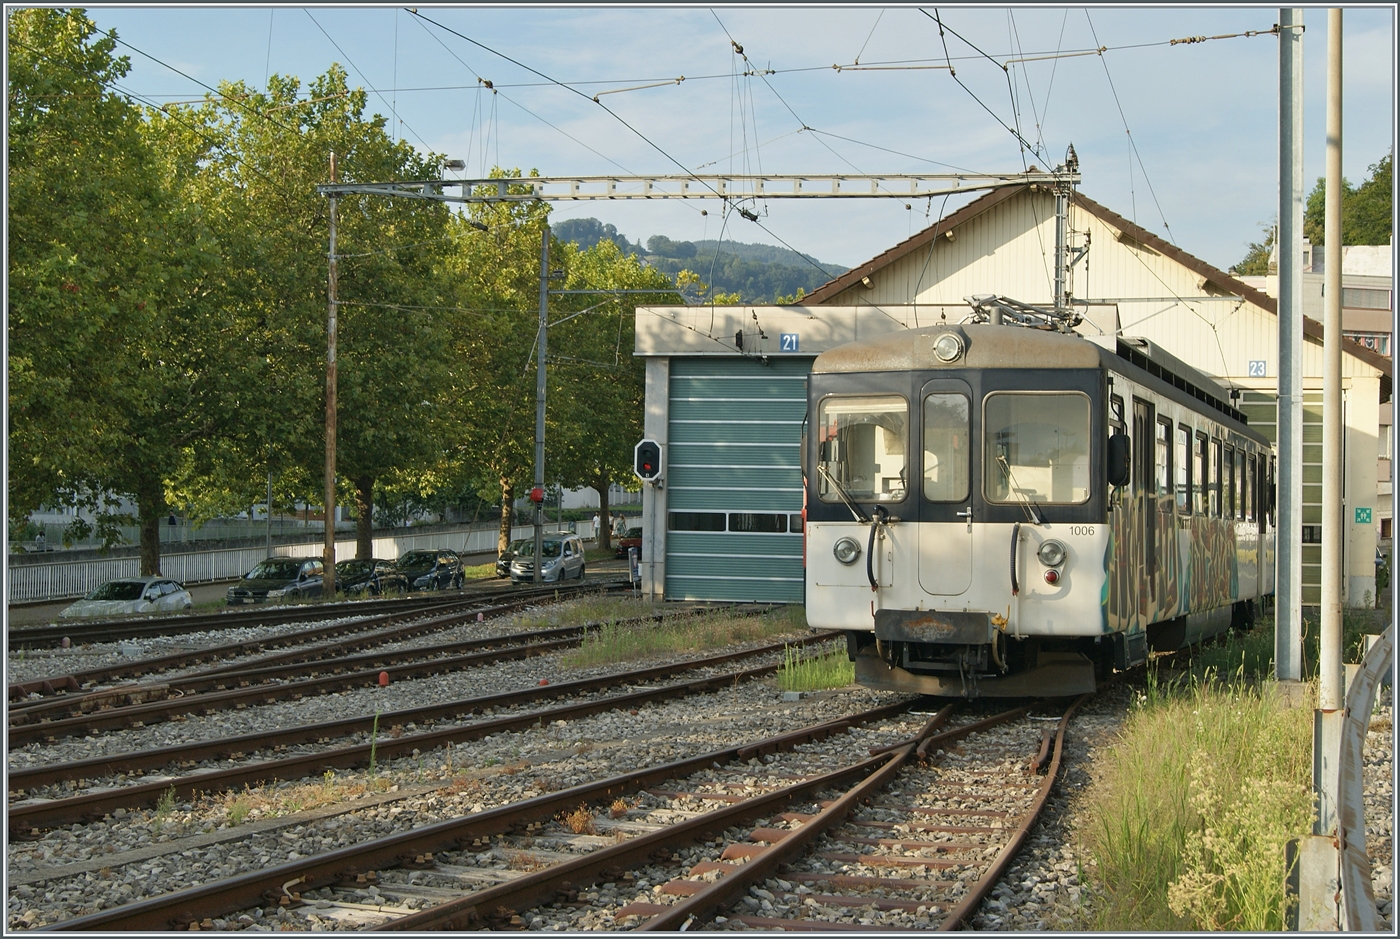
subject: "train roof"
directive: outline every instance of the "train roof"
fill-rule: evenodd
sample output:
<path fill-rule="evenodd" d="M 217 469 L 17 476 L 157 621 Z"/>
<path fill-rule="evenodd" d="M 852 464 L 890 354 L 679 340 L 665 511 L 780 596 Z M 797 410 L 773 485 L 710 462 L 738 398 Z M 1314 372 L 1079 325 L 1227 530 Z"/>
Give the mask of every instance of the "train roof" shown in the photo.
<path fill-rule="evenodd" d="M 1117 337 L 1112 348 L 1078 335 L 1017 326 L 984 324 L 946 324 L 890 333 L 838 346 L 818 356 L 813 363 L 812 374 L 881 371 L 1022 368 L 1053 369 L 1112 369 L 1158 388 L 1161 393 L 1196 408 L 1215 411 L 1225 423 L 1231 423 L 1247 435 L 1267 444 L 1259 432 L 1247 428 L 1247 417 L 1229 403 L 1229 394 L 1222 386 L 1148 340 L 1135 337 Z M 965 354 L 949 364 L 939 360 L 932 350 L 936 339 L 948 332 L 960 336 Z"/>

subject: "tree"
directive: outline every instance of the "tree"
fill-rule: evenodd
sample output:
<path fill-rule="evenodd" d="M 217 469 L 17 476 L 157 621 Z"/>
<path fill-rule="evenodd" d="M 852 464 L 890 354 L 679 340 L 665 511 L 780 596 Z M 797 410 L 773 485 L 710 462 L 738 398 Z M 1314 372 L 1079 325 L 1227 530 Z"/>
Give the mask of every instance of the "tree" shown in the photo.
<path fill-rule="evenodd" d="M 1393 178 L 1393 152 L 1368 168 L 1368 178 L 1357 189 L 1344 179 L 1342 183 L 1342 232 L 1344 245 L 1380 245 L 1390 243 L 1392 235 Z M 1304 223 L 1304 235 L 1315 245 L 1324 245 L 1326 178 L 1319 177 L 1307 200 Z"/>
<path fill-rule="evenodd" d="M 265 94 L 231 83 L 196 109 L 175 113 L 163 126 L 200 124 L 195 136 L 210 143 L 198 155 L 199 170 L 188 179 L 190 199 L 212 208 L 230 264 L 215 293 L 244 348 L 237 388 L 227 388 L 224 434 L 204 439 L 192 455 L 193 478 L 221 483 L 191 495 L 210 509 L 261 501 L 264 478 L 276 453 L 310 501 L 317 501 L 324 441 L 323 428 L 328 216 L 327 200 L 314 189 L 328 178 L 330 153 L 338 155 L 338 181 L 373 181 L 434 176 L 437 160 L 386 134 L 383 116 L 364 117 L 365 91 L 348 87 L 344 70 L 334 65 L 302 94 L 298 80 L 274 75 Z M 449 210 L 437 203 L 362 196 L 341 198 L 339 226 L 337 475 L 351 486 L 357 509 L 357 556 L 371 555 L 375 481 L 435 461 L 443 446 L 443 413 L 453 406 L 444 393 L 450 338 L 439 287 L 450 240 Z"/>
<path fill-rule="evenodd" d="M 466 215 L 452 218 L 452 230 L 457 234 L 446 268 L 458 315 L 451 318 L 454 332 L 451 351 L 456 366 L 449 380 L 461 427 L 437 468 L 433 487 L 469 479 L 483 499 L 500 502 L 499 550 L 508 549 L 518 482 L 530 477 L 534 451 L 535 379 L 533 352 L 538 320 L 541 235 L 547 230 L 548 206 L 542 202 L 473 204 Z M 496 169 L 492 177 L 520 177 L 520 171 Z M 508 187 L 512 193 L 529 194 L 527 185 Z M 558 245 L 551 239 L 551 259 L 559 258 Z"/>
<path fill-rule="evenodd" d="M 1231 268 L 1231 272 L 1240 275 L 1267 275 L 1269 271 L 1269 263 L 1277 232 L 1275 226 L 1271 223 L 1263 229 L 1265 237 L 1261 243 L 1251 243 L 1245 257 L 1238 263 Z"/>
<path fill-rule="evenodd" d="M 166 187 L 139 108 L 108 88 L 128 71 L 127 59 L 114 57 L 114 33 L 103 36 L 80 10 L 27 9 L 11 12 L 7 24 L 10 81 L 9 218 L 10 517 L 22 518 L 47 501 L 94 507 L 105 543 L 117 540 L 117 524 L 129 519 L 112 511 L 112 494 L 134 495 L 141 525 L 141 571 L 150 575 L 159 572 L 159 523 L 166 508 L 164 476 L 178 460 L 182 440 L 199 432 L 208 413 L 201 406 L 202 382 L 187 341 L 203 324 L 189 314 L 187 286 L 210 261 L 197 219 L 177 205 Z"/>
<path fill-rule="evenodd" d="M 582 252 L 572 245 L 564 246 L 567 290 L 655 290 L 656 294 L 574 295 L 559 304 L 558 327 L 551 327 L 549 374 L 550 421 L 547 432 L 547 466 L 551 467 L 551 478 L 567 486 L 591 486 L 599 493 L 602 528 L 600 547 L 610 547 L 608 490 L 613 481 L 630 477 L 634 445 L 641 436 L 645 394 L 645 364 L 633 355 L 636 306 L 650 304 L 680 305 L 681 297 L 665 274 L 641 264 L 635 256 L 624 256 L 614 243 L 605 240 Z"/>

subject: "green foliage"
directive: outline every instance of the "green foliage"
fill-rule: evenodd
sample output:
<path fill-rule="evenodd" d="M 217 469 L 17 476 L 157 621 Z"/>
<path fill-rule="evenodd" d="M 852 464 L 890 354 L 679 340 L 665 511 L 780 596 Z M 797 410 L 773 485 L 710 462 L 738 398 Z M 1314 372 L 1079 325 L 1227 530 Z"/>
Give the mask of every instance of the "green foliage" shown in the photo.
<path fill-rule="evenodd" d="M 1390 242 L 1392 234 L 1393 190 L 1393 154 L 1389 154 L 1368 168 L 1368 178 L 1356 189 L 1346 179 L 1342 181 L 1342 232 L 1344 245 L 1383 245 Z M 1304 220 L 1304 235 L 1315 245 L 1323 245 L 1325 238 L 1325 178 L 1320 177 L 1307 199 Z"/>
<path fill-rule="evenodd" d="M 1277 231 L 1275 225 L 1271 224 L 1264 228 L 1265 239 L 1260 243 L 1251 243 L 1245 257 L 1231 269 L 1233 273 L 1240 275 L 1267 275 L 1269 271 L 1269 263 L 1270 255 L 1276 240 Z"/>
<path fill-rule="evenodd" d="M 785 691 L 805 691 L 848 686 L 854 682 L 854 663 L 850 661 L 845 648 L 834 648 L 806 657 L 802 657 L 801 650 L 785 648 L 783 665 L 778 674 L 778 686 Z"/>
<path fill-rule="evenodd" d="M 1283 707 L 1247 683 L 1223 684 L 1211 676 L 1165 686 L 1152 681 L 1136 702 L 1115 746 L 1107 752 L 1105 771 L 1106 795 L 1089 838 L 1100 878 L 1094 928 L 1113 931 L 1202 929 L 1279 930 L 1286 918 L 1284 842 L 1306 831 L 1310 815 L 1311 709 Z"/>

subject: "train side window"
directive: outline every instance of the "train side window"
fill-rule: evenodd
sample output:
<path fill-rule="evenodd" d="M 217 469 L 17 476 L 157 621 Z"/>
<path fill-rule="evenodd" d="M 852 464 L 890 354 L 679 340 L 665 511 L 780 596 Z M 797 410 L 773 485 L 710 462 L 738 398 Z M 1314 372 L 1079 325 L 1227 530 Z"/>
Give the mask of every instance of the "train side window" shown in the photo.
<path fill-rule="evenodd" d="M 1208 451 L 1208 436 L 1198 431 L 1195 438 L 1195 448 L 1193 458 L 1193 490 L 1194 512 L 1199 515 L 1205 516 L 1208 511 L 1208 468 L 1209 464 Z"/>
<path fill-rule="evenodd" d="M 1235 475 L 1237 480 L 1235 494 L 1235 517 L 1239 520 L 1244 520 L 1246 507 L 1246 452 L 1241 448 L 1236 451 Z"/>
<path fill-rule="evenodd" d="M 1258 480 L 1258 464 L 1256 455 L 1252 453 L 1248 455 L 1248 470 L 1247 474 L 1249 493 L 1249 499 L 1246 505 L 1247 520 L 1254 521 L 1258 517 L 1257 504 L 1259 491 Z"/>
<path fill-rule="evenodd" d="M 1171 497 L 1173 480 L 1172 465 L 1172 423 L 1170 419 L 1159 419 L 1155 426 L 1154 451 L 1154 483 L 1155 495 L 1159 497 Z"/>
<path fill-rule="evenodd" d="M 1230 518 L 1235 518 L 1237 505 L 1236 496 L 1235 448 L 1227 443 L 1224 447 L 1224 455 L 1223 459 L 1224 475 L 1222 494 L 1223 498 L 1223 517 Z"/>
<path fill-rule="evenodd" d="M 1276 503 L 1277 499 L 1276 492 L 1277 479 L 1276 472 L 1276 457 L 1270 456 L 1268 464 L 1268 487 L 1267 491 L 1268 521 L 1271 528 L 1276 527 Z"/>
<path fill-rule="evenodd" d="M 821 401 L 818 422 L 818 493 L 823 502 L 840 502 L 846 499 L 862 502 L 900 502 L 905 498 L 907 483 L 908 406 L 905 398 L 897 395 L 878 396 L 830 396 Z"/>
<path fill-rule="evenodd" d="M 1113 395 L 1110 399 L 1110 412 L 1109 419 L 1110 433 L 1125 433 L 1124 401 L 1121 396 Z"/>
<path fill-rule="evenodd" d="M 1220 440 L 1212 437 L 1210 459 L 1211 467 L 1210 502 L 1210 516 L 1219 517 L 1223 516 L 1224 474 L 1222 456 L 1222 445 Z"/>
<path fill-rule="evenodd" d="M 963 501 L 968 497 L 970 480 L 969 403 L 967 396 L 955 393 L 935 393 L 925 397 L 923 407 L 923 494 L 927 500 L 943 502 Z"/>
<path fill-rule="evenodd" d="M 1185 425 L 1178 425 L 1177 430 L 1175 457 L 1176 505 L 1179 514 L 1191 514 L 1191 429 Z"/>

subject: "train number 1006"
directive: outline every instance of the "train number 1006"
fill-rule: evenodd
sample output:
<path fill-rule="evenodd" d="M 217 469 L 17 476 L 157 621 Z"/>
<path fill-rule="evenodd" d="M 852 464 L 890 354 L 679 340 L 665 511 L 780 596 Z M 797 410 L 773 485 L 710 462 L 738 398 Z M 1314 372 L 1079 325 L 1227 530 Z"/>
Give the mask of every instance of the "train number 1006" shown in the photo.
<path fill-rule="evenodd" d="M 1077 526 L 1070 526 L 1069 532 L 1073 536 L 1093 536 L 1095 533 L 1095 527 L 1091 525 L 1081 525 Z"/>

